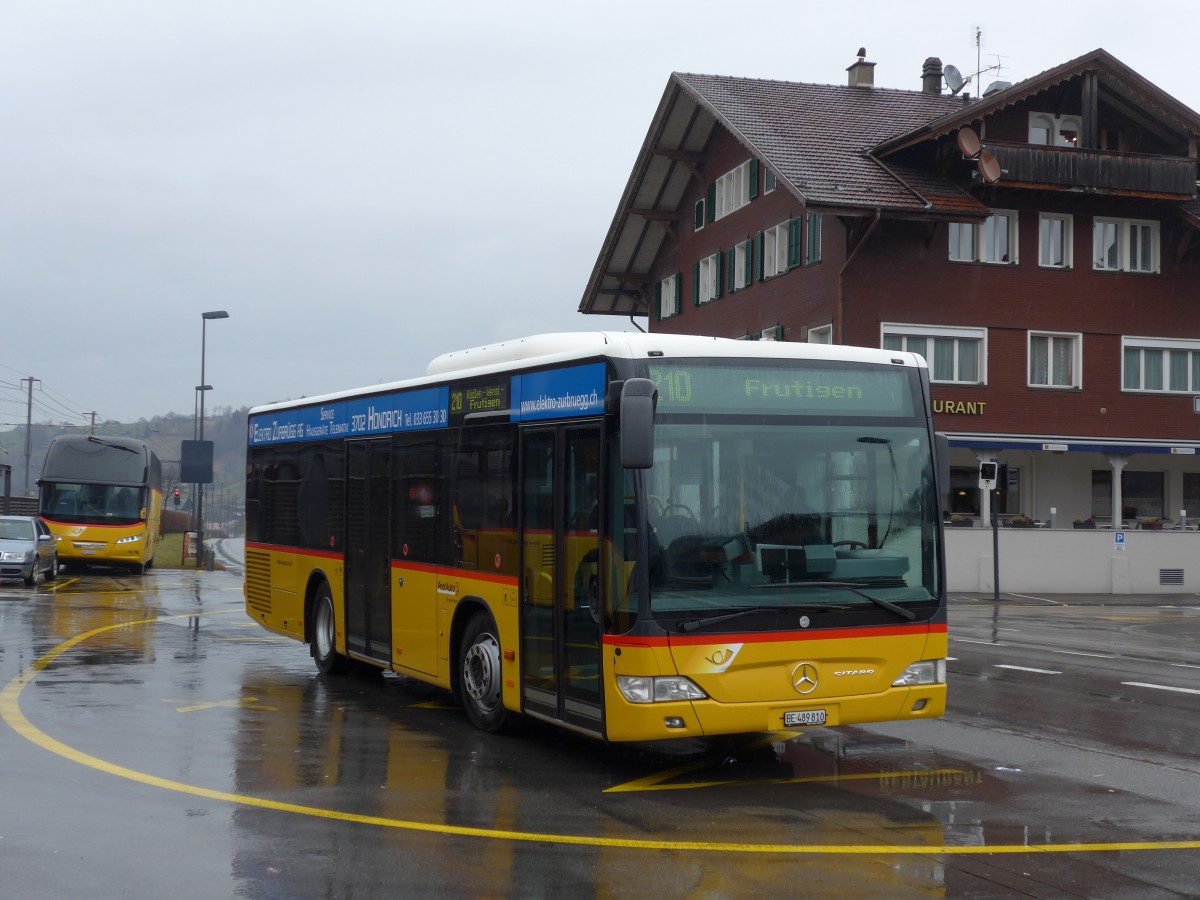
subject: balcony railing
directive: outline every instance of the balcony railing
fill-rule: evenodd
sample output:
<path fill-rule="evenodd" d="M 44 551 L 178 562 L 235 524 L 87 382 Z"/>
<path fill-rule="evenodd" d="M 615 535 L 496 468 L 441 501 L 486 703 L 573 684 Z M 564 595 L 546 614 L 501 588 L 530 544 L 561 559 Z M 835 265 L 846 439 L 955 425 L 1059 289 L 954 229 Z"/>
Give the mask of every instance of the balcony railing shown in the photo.
<path fill-rule="evenodd" d="M 1087 150 L 989 141 L 984 147 L 995 155 L 1002 170 L 1001 185 L 1005 182 L 1162 196 L 1189 198 L 1196 196 L 1198 171 L 1196 158 L 1157 156 L 1098 150 Z"/>

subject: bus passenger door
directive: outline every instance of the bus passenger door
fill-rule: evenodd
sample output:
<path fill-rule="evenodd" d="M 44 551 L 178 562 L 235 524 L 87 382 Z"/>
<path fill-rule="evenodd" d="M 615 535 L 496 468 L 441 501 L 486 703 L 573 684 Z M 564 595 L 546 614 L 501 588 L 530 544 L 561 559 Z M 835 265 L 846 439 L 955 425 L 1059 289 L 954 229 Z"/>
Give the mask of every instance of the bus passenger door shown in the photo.
<path fill-rule="evenodd" d="M 523 704 L 525 713 L 566 723 L 598 735 L 603 729 L 601 709 L 599 599 L 599 528 L 600 428 L 596 425 L 529 428 L 522 432 L 521 473 L 521 655 Z"/>
<path fill-rule="evenodd" d="M 391 663 L 390 520 L 391 470 L 391 444 L 389 439 L 347 442 L 347 471 L 345 581 L 344 588 L 347 650 L 352 654 L 386 664 Z"/>

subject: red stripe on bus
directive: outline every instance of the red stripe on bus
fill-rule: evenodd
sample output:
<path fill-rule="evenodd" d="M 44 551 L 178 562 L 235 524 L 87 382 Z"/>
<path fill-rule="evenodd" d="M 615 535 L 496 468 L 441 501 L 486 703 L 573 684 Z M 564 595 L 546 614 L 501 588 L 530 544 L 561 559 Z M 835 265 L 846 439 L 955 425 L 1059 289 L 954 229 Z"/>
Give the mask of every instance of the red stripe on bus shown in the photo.
<path fill-rule="evenodd" d="M 604 646 L 625 647 L 663 647 L 673 645 L 700 645 L 735 642 L 742 643 L 776 643 L 802 641 L 907 636 L 922 634 L 946 633 L 948 627 L 943 623 L 929 623 L 919 625 L 897 626 L 865 626 L 857 628 L 843 628 L 823 630 L 808 630 L 801 632 L 767 632 L 685 635 L 674 634 L 662 637 L 628 637 L 620 635 L 605 635 L 603 639 Z"/>
<path fill-rule="evenodd" d="M 391 563 L 392 568 L 437 575 L 485 581 L 509 587 L 515 587 L 518 583 L 518 578 L 514 576 L 442 566 L 393 559 Z"/>

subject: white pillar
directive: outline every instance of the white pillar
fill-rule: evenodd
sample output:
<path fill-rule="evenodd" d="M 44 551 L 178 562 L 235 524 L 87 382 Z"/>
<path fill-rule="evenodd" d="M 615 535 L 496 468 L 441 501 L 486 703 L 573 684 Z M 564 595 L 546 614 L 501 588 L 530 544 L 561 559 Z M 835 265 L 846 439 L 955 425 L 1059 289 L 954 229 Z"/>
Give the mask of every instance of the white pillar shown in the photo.
<path fill-rule="evenodd" d="M 1112 469 L 1112 486 L 1111 493 L 1113 514 L 1112 515 L 1112 525 L 1115 530 L 1121 530 L 1123 516 L 1122 513 L 1123 503 L 1121 483 L 1121 473 L 1129 461 L 1129 456 L 1109 456 L 1108 461 Z"/>

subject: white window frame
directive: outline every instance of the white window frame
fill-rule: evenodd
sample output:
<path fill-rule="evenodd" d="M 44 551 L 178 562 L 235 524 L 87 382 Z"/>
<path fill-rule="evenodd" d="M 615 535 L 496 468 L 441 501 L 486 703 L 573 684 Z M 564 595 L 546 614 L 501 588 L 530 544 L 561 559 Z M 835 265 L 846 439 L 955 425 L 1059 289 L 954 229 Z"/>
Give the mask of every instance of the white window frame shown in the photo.
<path fill-rule="evenodd" d="M 1032 111 L 1028 115 L 1028 143 L 1039 145 L 1072 148 L 1078 147 L 1079 136 L 1082 130 L 1081 117 L 1073 114 L 1059 115 L 1043 112 Z M 1035 129 L 1040 129 L 1048 132 L 1048 141 L 1034 140 Z M 1067 139 L 1068 132 L 1075 135 L 1074 141 Z"/>
<path fill-rule="evenodd" d="M 720 267 L 719 260 L 720 252 L 699 261 L 699 284 L 698 305 L 704 305 L 718 299 L 720 295 L 719 287 Z"/>
<path fill-rule="evenodd" d="M 1121 389 L 1123 393 L 1180 394 L 1192 395 L 1200 393 L 1200 340 L 1123 336 L 1121 362 Z M 1184 384 L 1173 383 L 1172 377 L 1174 372 L 1173 357 L 1178 360 L 1177 354 L 1183 354 L 1186 372 Z M 1158 386 L 1147 386 L 1154 364 L 1150 362 L 1151 354 L 1157 358 L 1157 372 Z M 1135 373 L 1131 371 L 1129 355 L 1132 351 L 1138 354 Z M 1130 379 L 1136 374 L 1136 385 L 1130 385 Z"/>
<path fill-rule="evenodd" d="M 763 278 L 770 278 L 787 272 L 789 220 L 785 221 L 765 230 L 763 240 Z"/>
<path fill-rule="evenodd" d="M 666 319 L 680 314 L 681 310 L 677 294 L 677 283 L 682 276 L 677 273 L 662 279 L 660 285 L 659 318 Z"/>
<path fill-rule="evenodd" d="M 1045 268 L 1068 269 L 1072 268 L 1073 262 L 1073 216 L 1069 214 L 1049 213 L 1039 213 L 1038 243 L 1039 249 L 1039 266 Z M 1057 225 L 1062 228 L 1062 259 L 1048 261 L 1050 248 L 1047 244 L 1050 230 Z"/>
<path fill-rule="evenodd" d="M 1125 219 L 1099 216 L 1094 218 L 1093 233 L 1093 269 L 1097 271 L 1110 271 L 1147 274 L 1158 274 L 1160 270 L 1160 249 L 1159 222 L 1152 220 Z M 1107 254 L 1101 254 L 1102 247 L 1100 233 L 1103 228 L 1113 233 L 1117 260 L 1111 263 Z M 1147 230 L 1150 236 L 1149 259 L 1141 259 L 1141 244 L 1135 237 Z"/>
<path fill-rule="evenodd" d="M 1082 386 L 1082 333 L 1075 332 L 1031 331 L 1027 332 L 1027 386 L 1031 388 L 1050 390 L 1079 390 Z M 1054 341 L 1070 341 L 1071 353 L 1069 383 L 1061 384 L 1053 382 L 1053 371 Z M 1034 348 L 1035 339 L 1047 339 L 1047 358 L 1045 362 L 1047 377 L 1046 383 L 1035 382 L 1033 378 Z"/>
<path fill-rule="evenodd" d="M 953 360 L 953 378 L 935 378 L 935 363 L 923 354 L 929 368 L 931 382 L 940 384 L 987 385 L 987 328 L 939 326 L 905 323 L 886 322 L 881 324 L 880 347 L 886 349 L 886 339 L 899 337 L 902 341 L 902 350 L 908 352 L 908 338 L 919 338 L 927 341 L 954 339 Z M 978 342 L 976 380 L 959 380 L 960 352 L 960 341 Z"/>
<path fill-rule="evenodd" d="M 948 229 L 949 245 L 949 260 L 957 262 L 981 262 L 993 265 L 1018 265 L 1018 252 L 1019 218 L 1017 210 L 997 209 L 983 223 L 965 222 L 951 222 Z M 997 223 L 1000 219 L 1006 221 L 1007 225 L 1003 232 L 1007 237 L 1009 259 L 1002 259 L 997 251 Z"/>
<path fill-rule="evenodd" d="M 750 159 L 716 179 L 716 205 L 714 220 L 718 220 L 738 210 L 750 203 Z"/>
<path fill-rule="evenodd" d="M 737 241 L 734 249 L 734 290 L 742 290 L 751 284 L 750 278 L 751 272 L 751 257 L 752 251 L 747 252 L 754 242 L 747 240 Z"/>
<path fill-rule="evenodd" d="M 807 335 L 807 342 L 813 344 L 832 344 L 833 327 L 831 323 L 815 327 L 809 327 Z"/>

